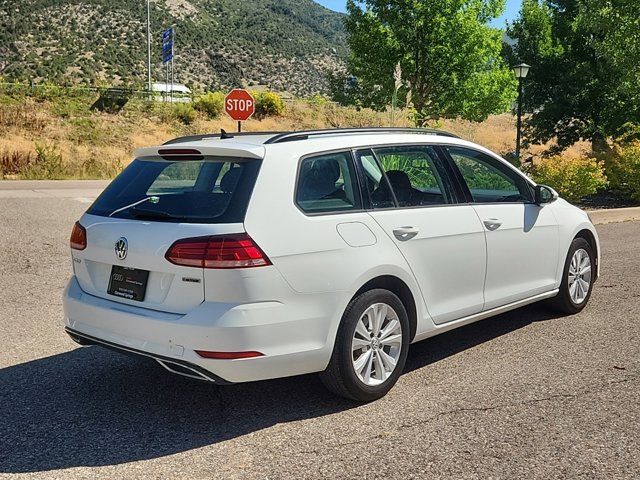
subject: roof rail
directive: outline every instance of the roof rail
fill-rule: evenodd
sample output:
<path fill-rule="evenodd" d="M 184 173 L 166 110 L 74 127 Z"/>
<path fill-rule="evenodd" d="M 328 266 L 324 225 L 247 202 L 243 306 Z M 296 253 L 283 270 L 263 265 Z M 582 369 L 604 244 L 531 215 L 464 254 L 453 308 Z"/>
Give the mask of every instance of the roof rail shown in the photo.
<path fill-rule="evenodd" d="M 167 145 L 197 141 L 208 139 L 222 138 L 222 133 L 218 133 L 214 134 L 202 134 L 178 137 L 163 143 L 163 145 Z M 224 138 L 232 138 L 240 136 L 261 135 L 280 135 L 286 133 L 281 131 L 247 131 L 245 132 L 226 132 Z"/>
<path fill-rule="evenodd" d="M 268 139 L 264 144 L 271 144 L 302 140 L 306 140 L 313 136 L 340 134 L 377 133 L 403 133 L 424 134 L 437 135 L 449 137 L 460 138 L 455 135 L 448 132 L 435 129 L 396 127 L 362 127 L 360 128 L 341 128 L 299 131 L 278 134 Z"/>

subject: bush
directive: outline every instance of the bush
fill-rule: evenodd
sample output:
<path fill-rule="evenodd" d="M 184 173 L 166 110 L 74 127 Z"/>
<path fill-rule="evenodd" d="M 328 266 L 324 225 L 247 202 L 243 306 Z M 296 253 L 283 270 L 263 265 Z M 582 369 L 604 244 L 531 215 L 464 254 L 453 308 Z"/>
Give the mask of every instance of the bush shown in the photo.
<path fill-rule="evenodd" d="M 578 158 L 567 158 L 556 156 L 554 157 L 546 158 L 534 164 L 531 169 L 531 176 L 537 183 L 547 185 L 557 190 L 562 197 L 571 202 L 576 202 L 584 197 L 595 193 L 607 185 L 607 179 L 605 175 L 603 166 L 593 158 L 586 157 Z"/>
<path fill-rule="evenodd" d="M 327 98 L 319 94 L 314 94 L 314 95 L 307 100 L 310 106 L 323 106 L 327 104 L 328 102 Z"/>
<path fill-rule="evenodd" d="M 21 173 L 21 177 L 25 179 L 63 179 L 68 177 L 61 155 L 55 146 L 50 146 L 42 144 L 36 144 L 35 148 L 36 152 L 36 157 L 34 162 L 26 167 Z"/>
<path fill-rule="evenodd" d="M 209 118 L 214 119 L 219 118 L 224 109 L 224 101 L 225 95 L 221 92 L 209 92 L 198 97 L 194 103 L 194 108 L 199 111 L 205 113 Z"/>
<path fill-rule="evenodd" d="M 0 179 L 4 176 L 9 176 L 18 175 L 34 163 L 36 157 L 29 151 L 16 150 L 12 151 L 5 150 L 5 151 L 0 152 Z"/>
<path fill-rule="evenodd" d="M 177 103 L 172 106 L 171 113 L 173 117 L 181 122 L 186 125 L 191 125 L 195 121 L 196 115 L 194 108 L 191 104 L 185 103 Z"/>
<path fill-rule="evenodd" d="M 255 114 L 258 119 L 270 116 L 281 116 L 284 112 L 285 107 L 282 98 L 277 93 L 271 92 L 254 92 L 253 95 L 256 103 L 255 108 Z"/>
<path fill-rule="evenodd" d="M 620 192 L 630 199 L 640 201 L 640 143 L 624 148 L 620 148 L 616 150 L 616 155 L 607 161 L 607 173 L 610 183 L 611 188 Z"/>

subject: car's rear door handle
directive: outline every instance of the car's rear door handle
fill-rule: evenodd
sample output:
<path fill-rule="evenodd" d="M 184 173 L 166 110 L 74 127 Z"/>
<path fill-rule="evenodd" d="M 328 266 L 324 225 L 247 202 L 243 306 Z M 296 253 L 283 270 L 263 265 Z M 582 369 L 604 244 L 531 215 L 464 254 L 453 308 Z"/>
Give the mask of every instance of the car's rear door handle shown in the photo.
<path fill-rule="evenodd" d="M 483 222 L 485 226 L 488 230 L 493 231 L 499 228 L 502 224 L 500 220 L 493 218 L 485 220 Z"/>
<path fill-rule="evenodd" d="M 419 233 L 419 229 L 415 227 L 411 226 L 404 226 L 393 229 L 393 233 L 396 238 L 401 241 L 405 241 L 409 240 L 414 237 Z"/>

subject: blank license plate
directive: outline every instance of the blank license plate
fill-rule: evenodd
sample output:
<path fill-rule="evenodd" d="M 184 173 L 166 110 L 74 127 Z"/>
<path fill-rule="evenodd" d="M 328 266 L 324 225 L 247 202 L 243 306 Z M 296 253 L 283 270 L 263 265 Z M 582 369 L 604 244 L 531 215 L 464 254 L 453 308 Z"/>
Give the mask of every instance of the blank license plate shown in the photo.
<path fill-rule="evenodd" d="M 113 265 L 107 293 L 119 297 L 137 301 L 143 301 L 145 297 L 149 271 Z"/>

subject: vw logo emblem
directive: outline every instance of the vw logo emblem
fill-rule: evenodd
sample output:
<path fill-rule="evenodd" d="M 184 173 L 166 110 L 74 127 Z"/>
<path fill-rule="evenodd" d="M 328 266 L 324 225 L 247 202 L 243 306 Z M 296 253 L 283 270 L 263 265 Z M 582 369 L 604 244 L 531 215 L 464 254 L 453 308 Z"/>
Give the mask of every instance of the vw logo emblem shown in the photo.
<path fill-rule="evenodd" d="M 128 242 L 126 238 L 125 237 L 121 237 L 116 241 L 115 246 L 115 253 L 118 259 L 122 260 L 126 258 L 128 250 Z"/>

